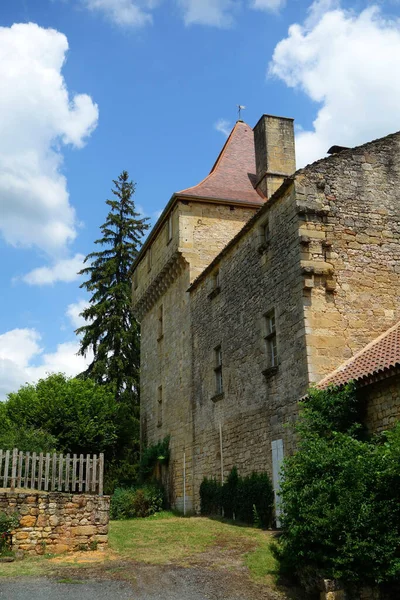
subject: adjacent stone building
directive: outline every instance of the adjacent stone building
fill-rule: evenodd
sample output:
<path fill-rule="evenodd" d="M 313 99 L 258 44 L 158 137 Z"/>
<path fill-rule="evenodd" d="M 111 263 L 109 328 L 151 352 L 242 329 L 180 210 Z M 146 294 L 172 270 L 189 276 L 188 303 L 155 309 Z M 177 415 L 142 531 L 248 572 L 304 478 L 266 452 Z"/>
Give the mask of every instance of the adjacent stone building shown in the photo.
<path fill-rule="evenodd" d="M 253 130 L 241 120 L 236 124 L 209 176 L 197 186 L 174 194 L 143 247 L 133 269 L 133 306 L 142 327 L 141 423 L 143 444 L 156 442 L 171 435 L 171 459 L 166 479 L 172 504 L 183 510 L 199 510 L 198 490 L 204 475 L 224 478 L 235 464 L 241 474 L 268 470 L 277 485 L 280 460 L 295 447 L 290 423 L 296 418 L 298 401 L 311 385 L 322 381 L 343 362 L 349 360 L 400 319 L 400 154 L 400 133 L 351 149 L 333 148 L 333 154 L 295 173 L 293 120 L 264 115 Z M 371 410 L 371 428 L 381 430 L 399 416 L 399 401 L 394 399 L 389 421 L 384 410 Z M 391 379 L 389 392 L 371 391 L 374 398 L 397 394 L 397 379 Z M 377 406 L 388 401 L 376 400 Z"/>

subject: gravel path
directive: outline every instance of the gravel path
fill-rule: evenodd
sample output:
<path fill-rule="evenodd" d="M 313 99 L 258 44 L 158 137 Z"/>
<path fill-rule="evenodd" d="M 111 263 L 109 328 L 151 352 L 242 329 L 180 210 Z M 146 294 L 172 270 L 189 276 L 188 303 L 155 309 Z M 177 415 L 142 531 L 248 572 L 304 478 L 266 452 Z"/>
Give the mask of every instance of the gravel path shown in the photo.
<path fill-rule="evenodd" d="M 231 573 L 225 573 L 200 568 L 164 567 L 136 565 L 129 573 L 129 581 L 124 580 L 108 578 L 106 573 L 98 579 L 94 574 L 90 578 L 80 573 L 71 573 L 63 578 L 29 577 L 0 580 L 0 600 L 276 600 L 277 595 L 236 577 Z"/>

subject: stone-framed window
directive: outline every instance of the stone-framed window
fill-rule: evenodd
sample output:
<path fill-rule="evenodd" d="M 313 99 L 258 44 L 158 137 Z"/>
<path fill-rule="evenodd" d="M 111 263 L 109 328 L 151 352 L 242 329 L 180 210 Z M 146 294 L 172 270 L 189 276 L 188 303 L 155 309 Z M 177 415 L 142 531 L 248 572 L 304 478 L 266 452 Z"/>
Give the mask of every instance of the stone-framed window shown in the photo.
<path fill-rule="evenodd" d="M 158 388 L 157 395 L 157 427 L 161 427 L 162 426 L 163 418 L 163 388 L 161 384 Z"/>
<path fill-rule="evenodd" d="M 214 349 L 215 357 L 215 366 L 214 370 L 215 376 L 215 395 L 218 396 L 223 393 L 223 385 L 222 362 L 222 351 L 221 344 Z"/>
<path fill-rule="evenodd" d="M 152 267 L 152 247 L 150 246 L 147 251 L 147 271 L 150 272 Z"/>
<path fill-rule="evenodd" d="M 220 273 L 219 269 L 217 269 L 212 273 L 211 278 L 211 290 L 208 296 L 211 299 L 218 295 L 219 294 L 221 290 L 220 283 Z"/>
<path fill-rule="evenodd" d="M 172 214 L 170 214 L 168 218 L 167 225 L 167 244 L 169 244 L 172 239 L 173 235 L 173 225 Z"/>
<path fill-rule="evenodd" d="M 161 341 L 164 335 L 164 309 L 162 304 L 161 304 L 158 309 L 158 336 L 156 340 Z"/>
<path fill-rule="evenodd" d="M 138 287 L 138 268 L 136 268 L 135 272 L 134 270 L 133 279 L 134 289 L 135 291 Z"/>
<path fill-rule="evenodd" d="M 269 219 L 262 222 L 259 226 L 258 231 L 258 250 L 260 254 L 264 254 L 268 250 L 270 246 L 271 236 L 271 232 Z"/>
<path fill-rule="evenodd" d="M 264 335 L 265 345 L 267 356 L 267 371 L 273 370 L 277 369 L 278 365 L 277 337 L 276 332 L 276 322 L 275 311 L 271 310 L 264 315 Z"/>

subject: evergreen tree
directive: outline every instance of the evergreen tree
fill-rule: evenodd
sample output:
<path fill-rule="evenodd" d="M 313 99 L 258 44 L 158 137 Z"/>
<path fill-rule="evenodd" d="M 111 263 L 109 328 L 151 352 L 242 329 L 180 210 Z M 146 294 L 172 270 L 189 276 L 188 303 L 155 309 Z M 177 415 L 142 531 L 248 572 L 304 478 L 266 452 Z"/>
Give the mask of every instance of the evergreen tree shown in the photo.
<path fill-rule="evenodd" d="M 89 307 L 81 313 L 86 321 L 85 325 L 76 330 L 77 335 L 82 335 L 79 354 L 86 355 L 89 350 L 93 350 L 93 360 L 81 377 L 91 379 L 98 383 L 112 388 L 117 406 L 117 441 L 114 453 L 106 457 L 106 482 L 109 492 L 117 485 L 132 483 L 136 477 L 139 457 L 139 379 L 140 335 L 139 326 L 131 311 L 131 274 L 132 266 L 139 252 L 143 235 L 149 227 L 147 218 L 140 218 L 133 201 L 135 186 L 129 179 L 128 173 L 124 170 L 114 182 L 113 200 L 105 200 L 110 209 L 105 222 L 101 227 L 102 237 L 94 242 L 102 248 L 84 258 L 87 265 L 79 273 L 88 277 L 81 287 L 86 289 L 91 295 Z"/>
<path fill-rule="evenodd" d="M 139 359 L 139 327 L 131 312 L 131 269 L 141 247 L 141 240 L 145 232 L 149 227 L 147 218 L 140 218 L 135 209 L 133 198 L 135 186 L 129 179 L 128 173 L 124 170 L 114 182 L 115 188 L 111 191 L 116 198 L 105 201 L 110 208 L 106 221 L 101 227 L 102 237 L 94 242 L 102 247 L 99 251 L 90 253 L 85 259 L 84 263 L 90 263 L 78 273 L 89 277 L 81 286 L 91 294 L 89 307 L 81 313 L 87 323 L 75 332 L 82 336 L 79 354 L 84 355 L 91 349 L 94 356 L 92 361 L 82 376 L 91 378 L 98 383 L 111 384 L 115 391 L 115 397 L 118 402 L 124 401 L 131 405 L 138 405 Z"/>

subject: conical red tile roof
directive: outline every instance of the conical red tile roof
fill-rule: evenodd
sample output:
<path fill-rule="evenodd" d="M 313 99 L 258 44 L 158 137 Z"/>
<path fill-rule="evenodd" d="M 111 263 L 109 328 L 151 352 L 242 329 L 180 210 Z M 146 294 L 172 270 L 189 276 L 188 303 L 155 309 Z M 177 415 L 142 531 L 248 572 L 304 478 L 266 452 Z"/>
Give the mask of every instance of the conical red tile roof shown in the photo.
<path fill-rule="evenodd" d="M 205 179 L 195 186 L 178 192 L 176 196 L 194 197 L 247 202 L 253 204 L 263 204 L 265 198 L 255 190 L 256 180 L 256 173 L 254 139 L 253 131 L 251 127 L 242 121 L 238 121 L 232 131 L 227 141 L 210 173 Z"/>
<path fill-rule="evenodd" d="M 352 380 L 358 381 L 383 372 L 400 365 L 400 322 L 399 322 L 370 343 L 353 357 L 344 363 L 337 369 L 323 379 L 318 383 L 317 388 L 323 389 L 331 385 L 340 386 Z"/>

